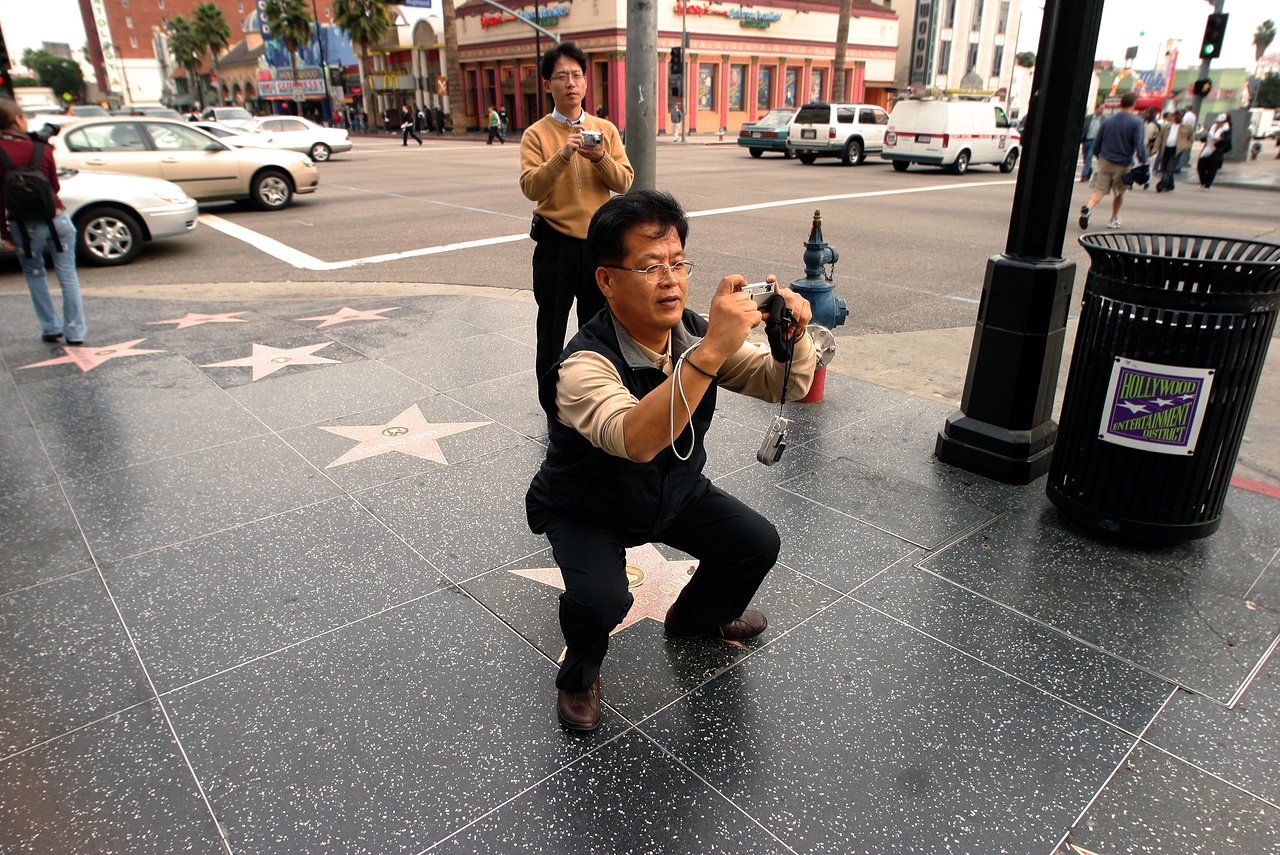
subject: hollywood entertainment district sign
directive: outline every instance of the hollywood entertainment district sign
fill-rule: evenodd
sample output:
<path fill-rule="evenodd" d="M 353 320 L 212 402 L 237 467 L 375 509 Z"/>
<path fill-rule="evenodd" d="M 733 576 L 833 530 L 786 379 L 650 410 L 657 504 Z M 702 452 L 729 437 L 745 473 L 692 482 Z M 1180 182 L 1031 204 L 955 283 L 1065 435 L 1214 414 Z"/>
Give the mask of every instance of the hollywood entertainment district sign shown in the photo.
<path fill-rule="evenodd" d="M 1213 382 L 1214 370 L 1162 365 L 1117 357 L 1114 364 L 1098 435 L 1099 440 L 1131 448 L 1166 454 L 1189 455 L 1194 453 Z"/>

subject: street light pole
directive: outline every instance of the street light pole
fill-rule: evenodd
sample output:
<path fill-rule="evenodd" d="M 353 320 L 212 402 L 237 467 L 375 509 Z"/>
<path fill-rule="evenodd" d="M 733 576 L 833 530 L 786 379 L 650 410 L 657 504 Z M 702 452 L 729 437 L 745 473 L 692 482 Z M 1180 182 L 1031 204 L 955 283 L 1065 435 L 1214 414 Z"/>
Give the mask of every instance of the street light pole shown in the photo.
<path fill-rule="evenodd" d="M 690 89 L 688 73 L 688 59 L 687 52 L 689 43 L 687 25 L 687 0 L 681 0 L 682 35 L 681 40 L 681 111 L 683 115 L 680 132 L 681 136 L 680 141 L 682 145 L 687 143 L 688 138 L 689 116 L 684 108 L 689 106 L 688 94 Z"/>
<path fill-rule="evenodd" d="M 322 119 L 326 118 L 323 114 L 328 113 L 327 123 L 332 125 L 332 97 L 329 85 L 327 63 L 323 35 L 321 31 L 321 24 L 318 19 L 318 15 L 315 0 L 312 0 L 313 16 L 315 23 L 315 35 L 319 49 L 321 61 L 322 80 L 324 86 L 326 110 L 322 110 Z"/>

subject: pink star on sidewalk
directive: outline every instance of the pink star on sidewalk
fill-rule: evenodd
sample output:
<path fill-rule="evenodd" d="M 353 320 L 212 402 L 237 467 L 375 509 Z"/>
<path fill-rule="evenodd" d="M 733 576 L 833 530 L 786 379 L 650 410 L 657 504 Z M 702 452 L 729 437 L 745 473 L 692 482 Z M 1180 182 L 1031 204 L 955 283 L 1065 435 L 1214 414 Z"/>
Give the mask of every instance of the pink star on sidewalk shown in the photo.
<path fill-rule="evenodd" d="M 334 343 L 325 342 L 291 349 L 277 348 L 262 344 L 252 343 L 252 356 L 204 365 L 200 367 L 249 367 L 253 368 L 252 381 L 256 381 L 288 366 L 295 365 L 336 363 L 340 361 L 312 355 L 317 351 Z"/>
<path fill-rule="evenodd" d="M 212 314 L 188 313 L 181 318 L 145 322 L 150 325 L 168 324 L 172 323 L 176 324 L 175 330 L 178 330 L 207 323 L 247 322 L 247 320 L 236 316 L 246 314 L 248 310 L 244 311 Z"/>
<path fill-rule="evenodd" d="M 319 328 L 351 321 L 366 320 L 372 321 L 389 320 L 389 318 L 383 317 L 379 313 L 395 310 L 402 307 L 391 307 L 369 310 L 358 310 L 343 306 L 335 314 L 294 319 L 300 321 L 323 321 L 315 328 Z"/>
<path fill-rule="evenodd" d="M 634 603 L 624 619 L 610 634 L 616 634 L 643 619 L 663 621 L 667 611 L 690 579 L 690 572 L 697 562 L 688 560 L 670 561 L 664 558 L 651 543 L 626 549 L 626 571 Z M 508 571 L 515 574 L 561 590 L 565 589 L 559 567 Z"/>
<path fill-rule="evenodd" d="M 146 339 L 137 339 L 101 347 L 67 346 L 63 356 L 18 367 L 22 369 L 62 364 L 75 364 L 82 372 L 86 372 L 111 359 L 154 353 L 161 353 L 166 351 L 149 349 L 137 349 L 133 347 Z"/>
<path fill-rule="evenodd" d="M 324 426 L 323 430 L 359 441 L 358 445 L 327 465 L 325 469 L 391 452 L 396 452 L 448 465 L 448 461 L 437 443 L 441 438 L 490 424 L 489 422 L 431 424 L 426 422 L 416 403 L 385 424 L 368 426 Z"/>

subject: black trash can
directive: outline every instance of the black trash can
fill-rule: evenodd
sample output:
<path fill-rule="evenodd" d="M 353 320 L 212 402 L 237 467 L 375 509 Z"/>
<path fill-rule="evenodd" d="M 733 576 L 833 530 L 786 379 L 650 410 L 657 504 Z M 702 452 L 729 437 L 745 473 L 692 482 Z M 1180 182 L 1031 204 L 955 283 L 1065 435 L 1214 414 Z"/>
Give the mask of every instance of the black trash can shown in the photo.
<path fill-rule="evenodd" d="M 1138 233 L 1089 233 L 1080 239 L 1091 260 L 1046 490 L 1049 499 L 1071 520 L 1127 539 L 1171 543 L 1207 536 L 1216 530 L 1280 305 L 1280 245 L 1226 238 Z"/>

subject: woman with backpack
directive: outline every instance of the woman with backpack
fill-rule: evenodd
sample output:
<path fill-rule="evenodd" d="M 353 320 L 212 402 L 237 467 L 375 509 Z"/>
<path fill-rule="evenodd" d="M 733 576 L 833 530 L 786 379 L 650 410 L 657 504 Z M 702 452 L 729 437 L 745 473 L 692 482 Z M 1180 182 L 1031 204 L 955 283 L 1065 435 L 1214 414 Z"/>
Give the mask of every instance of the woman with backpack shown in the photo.
<path fill-rule="evenodd" d="M 75 263 L 76 231 L 58 195 L 60 188 L 52 148 L 28 134 L 26 115 L 13 100 L 0 98 L 0 185 L 3 189 L 4 204 L 0 208 L 0 245 L 18 255 L 42 330 L 42 341 L 53 343 L 64 336 L 68 345 L 83 345 L 87 331 Z M 63 306 L 61 319 L 51 297 L 44 258 L 45 250 L 51 256 L 61 289 Z"/>

